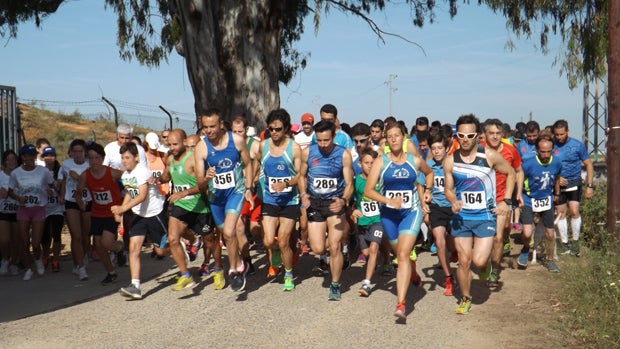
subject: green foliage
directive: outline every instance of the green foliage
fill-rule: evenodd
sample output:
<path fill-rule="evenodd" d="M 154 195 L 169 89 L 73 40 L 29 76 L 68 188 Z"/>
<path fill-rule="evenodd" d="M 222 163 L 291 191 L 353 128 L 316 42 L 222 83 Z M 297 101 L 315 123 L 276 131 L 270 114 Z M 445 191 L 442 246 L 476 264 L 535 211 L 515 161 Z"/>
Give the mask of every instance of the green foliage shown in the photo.
<path fill-rule="evenodd" d="M 562 269 L 562 276 L 564 287 L 559 289 L 562 302 L 562 307 L 560 317 L 563 323 L 562 330 L 586 348 L 620 348 L 620 290 L 620 255 L 616 253 L 609 253 L 602 250 L 595 250 L 585 249 L 580 258 L 571 258 L 567 260 Z M 618 251 L 618 247 L 614 242 L 609 249 Z"/>
<path fill-rule="evenodd" d="M 561 1 L 539 0 L 478 0 L 479 4 L 489 6 L 494 12 L 501 13 L 507 20 L 506 26 L 518 37 L 530 38 L 537 33 L 536 27 L 538 27 L 539 45 L 543 52 L 547 52 L 548 35 L 552 33 L 561 35 L 564 45 L 564 51 L 557 54 L 554 64 L 560 63 L 560 73 L 566 75 L 570 89 L 575 88 L 586 76 L 600 77 L 606 75 L 606 58 L 608 43 L 608 0 L 573 0 Z"/>
<path fill-rule="evenodd" d="M 563 324 L 562 329 L 572 338 L 587 348 L 620 348 L 620 296 L 620 246 L 618 241 L 608 234 L 603 223 L 606 221 L 606 208 L 607 204 L 606 185 L 602 184 L 597 187 L 593 199 L 582 201 L 583 239 L 588 248 L 582 249 L 581 258 L 569 257 L 563 260 L 562 276 L 564 287 L 559 289 L 562 302 L 560 317 Z"/>
<path fill-rule="evenodd" d="M 594 192 L 594 196 L 590 200 L 583 199 L 581 204 L 582 226 L 582 239 L 590 248 L 606 250 L 609 242 L 609 235 L 606 230 L 605 222 L 607 221 L 607 185 L 605 183 L 597 186 L 597 188 Z"/>
<path fill-rule="evenodd" d="M 17 28 L 19 23 L 34 20 L 37 26 L 39 26 L 42 20 L 50 14 L 55 12 L 63 1 L 64 0 L 21 0 L 17 1 L 5 0 L 0 3 L 0 37 L 5 37 L 8 31 L 9 37 L 14 38 L 17 36 Z"/>

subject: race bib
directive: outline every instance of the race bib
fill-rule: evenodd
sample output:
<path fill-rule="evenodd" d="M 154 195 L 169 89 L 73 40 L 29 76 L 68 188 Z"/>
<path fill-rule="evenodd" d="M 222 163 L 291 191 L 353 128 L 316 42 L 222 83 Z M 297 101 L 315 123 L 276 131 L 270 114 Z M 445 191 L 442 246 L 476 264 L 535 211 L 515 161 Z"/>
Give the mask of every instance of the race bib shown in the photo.
<path fill-rule="evenodd" d="M 363 216 L 367 217 L 371 217 L 378 216 L 380 213 L 379 206 L 378 202 L 374 201 L 361 201 L 360 204 L 361 210 L 363 214 Z"/>
<path fill-rule="evenodd" d="M 128 194 L 129 194 L 132 199 L 136 198 L 139 194 L 139 190 L 134 188 L 127 188 L 126 190 Z"/>
<path fill-rule="evenodd" d="M 48 204 L 53 205 L 60 203 L 57 195 L 52 195 L 54 196 L 48 196 Z"/>
<path fill-rule="evenodd" d="M 7 213 L 16 213 L 18 208 L 18 207 L 16 202 L 4 202 L 2 208 L 2 212 Z"/>
<path fill-rule="evenodd" d="M 461 197 L 463 204 L 462 209 L 475 210 L 486 209 L 486 196 L 484 191 L 465 191 L 461 193 Z"/>
<path fill-rule="evenodd" d="M 174 191 L 175 193 L 179 193 L 185 190 L 189 190 L 191 186 L 187 185 L 174 185 Z M 194 194 L 191 194 L 186 196 L 179 200 L 186 200 L 194 198 Z"/>
<path fill-rule="evenodd" d="M 435 176 L 434 179 L 434 186 L 438 191 L 443 192 L 444 192 L 445 180 L 444 176 Z"/>
<path fill-rule="evenodd" d="M 275 190 L 273 190 L 273 184 L 278 183 L 286 182 L 287 183 L 293 178 L 291 177 L 270 177 L 268 178 L 269 186 L 269 190 L 271 193 L 275 193 Z M 286 187 L 286 188 L 282 190 L 282 193 L 292 192 L 292 187 Z"/>
<path fill-rule="evenodd" d="M 402 197 L 402 200 L 401 209 L 408 209 L 412 208 L 413 194 L 411 190 L 388 190 L 385 195 L 388 199 L 392 199 L 396 197 Z M 391 208 L 395 208 L 394 207 L 388 204 L 387 207 Z"/>
<path fill-rule="evenodd" d="M 319 194 L 328 194 L 336 191 L 337 187 L 337 179 L 335 178 L 314 178 L 312 184 L 315 192 Z"/>
<path fill-rule="evenodd" d="M 213 186 L 215 189 L 222 190 L 233 188 L 235 187 L 236 183 L 235 184 L 234 172 L 232 171 L 227 171 L 229 172 L 225 172 L 218 174 L 217 173 L 213 179 Z"/>
<path fill-rule="evenodd" d="M 532 198 L 531 200 L 532 208 L 533 212 L 541 212 L 550 210 L 552 206 L 552 203 L 551 196 L 550 196 L 540 199 Z"/>
<path fill-rule="evenodd" d="M 109 191 L 99 192 L 93 192 L 93 194 L 94 202 L 99 205 L 106 205 L 112 202 L 112 195 L 110 191 L 108 190 Z"/>
<path fill-rule="evenodd" d="M 39 201 L 39 197 L 37 196 L 31 195 L 27 195 L 26 194 L 25 199 L 26 197 L 25 206 L 34 206 L 38 205 Z"/>
<path fill-rule="evenodd" d="M 88 197 L 88 192 L 85 188 L 82 192 L 82 197 L 83 199 L 87 199 Z M 74 200 L 75 198 L 76 189 L 72 189 L 74 190 L 71 190 L 71 196 Z"/>

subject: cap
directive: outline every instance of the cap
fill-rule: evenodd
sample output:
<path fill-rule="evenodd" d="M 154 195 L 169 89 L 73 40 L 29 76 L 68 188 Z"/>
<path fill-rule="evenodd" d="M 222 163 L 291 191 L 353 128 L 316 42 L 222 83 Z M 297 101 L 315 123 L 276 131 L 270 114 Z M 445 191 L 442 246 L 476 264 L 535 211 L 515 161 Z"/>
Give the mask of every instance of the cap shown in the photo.
<path fill-rule="evenodd" d="M 301 120 L 302 124 L 305 123 L 309 123 L 313 124 L 314 122 L 314 117 L 313 115 L 309 113 L 306 113 L 301 116 Z"/>
<path fill-rule="evenodd" d="M 150 132 L 146 134 L 145 140 L 149 147 L 149 148 L 154 150 L 158 149 L 160 145 L 159 140 L 159 138 L 157 134 L 153 132 Z"/>
<path fill-rule="evenodd" d="M 42 156 L 49 155 L 56 155 L 56 149 L 50 146 L 46 146 L 42 151 Z"/>
<path fill-rule="evenodd" d="M 255 127 L 250 126 L 247 128 L 246 135 L 246 136 L 251 137 L 257 136 L 256 135 L 256 131 Z"/>
<path fill-rule="evenodd" d="M 19 154 L 22 155 L 37 155 L 37 151 L 35 146 L 32 144 L 27 144 L 20 148 Z"/>
<path fill-rule="evenodd" d="M 292 132 L 296 134 L 300 132 L 302 130 L 301 125 L 297 124 L 292 124 L 290 129 L 291 129 Z"/>

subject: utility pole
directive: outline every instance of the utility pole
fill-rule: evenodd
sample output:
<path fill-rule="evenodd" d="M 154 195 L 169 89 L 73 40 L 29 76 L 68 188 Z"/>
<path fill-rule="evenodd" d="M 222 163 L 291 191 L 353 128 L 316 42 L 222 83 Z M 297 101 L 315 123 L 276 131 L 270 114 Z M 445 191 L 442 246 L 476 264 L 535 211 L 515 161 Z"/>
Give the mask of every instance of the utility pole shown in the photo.
<path fill-rule="evenodd" d="M 398 89 L 393 87 L 393 81 L 397 78 L 397 74 L 389 74 L 389 79 L 385 82 L 388 86 L 389 92 L 389 112 L 388 116 L 393 116 L 393 92 L 398 91 L 396 90 Z"/>
<path fill-rule="evenodd" d="M 615 233 L 618 238 L 620 234 L 617 223 L 620 219 L 620 150 L 620 1 L 609 1 L 608 36 L 609 45 L 607 58 L 608 72 L 608 131 L 607 152 L 606 156 L 608 176 L 607 197 L 607 230 L 610 234 Z"/>
<path fill-rule="evenodd" d="M 102 96 L 102 98 L 103 102 L 109 105 L 113 108 L 115 117 L 115 127 L 118 128 L 118 114 L 117 109 L 113 103 L 112 103 L 106 98 Z"/>
<path fill-rule="evenodd" d="M 173 122 L 171 113 L 161 105 L 159 105 L 159 107 L 162 111 L 168 115 L 170 123 L 170 128 L 168 129 L 172 130 L 173 129 L 172 125 L 172 121 Z"/>

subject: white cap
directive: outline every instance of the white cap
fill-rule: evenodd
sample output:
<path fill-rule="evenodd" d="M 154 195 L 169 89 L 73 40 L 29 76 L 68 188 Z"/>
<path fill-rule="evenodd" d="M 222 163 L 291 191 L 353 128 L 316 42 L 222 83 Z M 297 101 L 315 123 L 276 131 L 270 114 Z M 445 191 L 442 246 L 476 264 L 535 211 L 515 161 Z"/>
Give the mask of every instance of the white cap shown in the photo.
<path fill-rule="evenodd" d="M 159 138 L 157 134 L 153 132 L 150 132 L 146 134 L 145 140 L 148 145 L 150 149 L 154 149 L 155 150 L 159 148 L 160 147 Z"/>
<path fill-rule="evenodd" d="M 246 136 L 251 137 L 257 136 L 256 135 L 256 129 L 254 127 L 250 126 L 248 128 L 247 127 Z"/>

